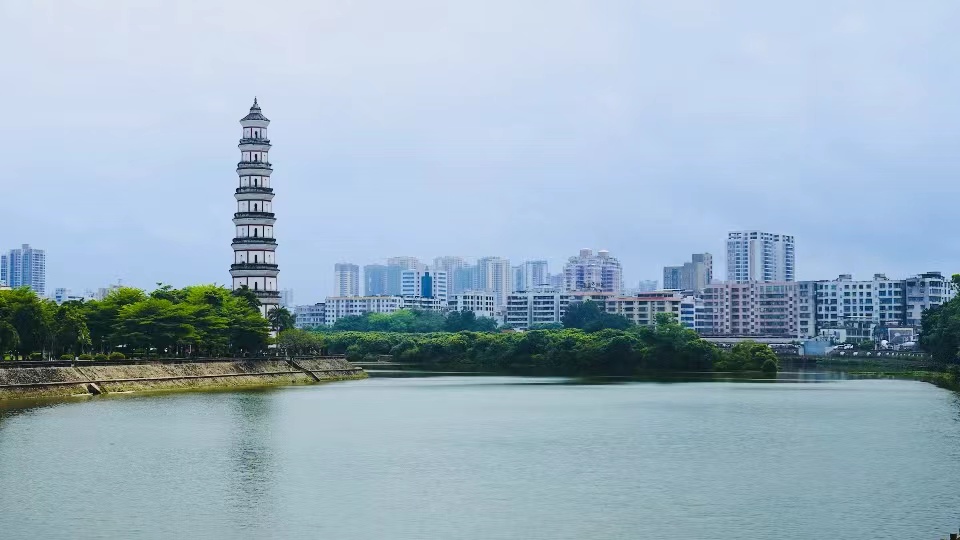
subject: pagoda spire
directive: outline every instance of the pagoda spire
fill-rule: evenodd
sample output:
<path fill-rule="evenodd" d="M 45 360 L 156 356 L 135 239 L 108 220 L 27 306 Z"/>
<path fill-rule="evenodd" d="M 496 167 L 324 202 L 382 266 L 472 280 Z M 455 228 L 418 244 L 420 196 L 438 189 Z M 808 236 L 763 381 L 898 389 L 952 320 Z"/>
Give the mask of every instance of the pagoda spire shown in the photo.
<path fill-rule="evenodd" d="M 280 304 L 280 295 L 278 287 L 278 267 L 276 259 L 276 240 L 274 234 L 275 216 L 272 205 L 274 191 L 271 185 L 272 166 L 268 157 L 271 146 L 267 131 L 270 121 L 261 113 L 256 97 L 249 113 L 241 119 L 242 135 L 239 144 L 241 159 L 237 166 L 239 185 L 235 192 L 237 206 L 233 221 L 235 225 L 235 236 L 232 242 L 234 260 L 230 268 L 233 289 L 250 288 L 261 302 L 261 312 L 265 315 Z"/>

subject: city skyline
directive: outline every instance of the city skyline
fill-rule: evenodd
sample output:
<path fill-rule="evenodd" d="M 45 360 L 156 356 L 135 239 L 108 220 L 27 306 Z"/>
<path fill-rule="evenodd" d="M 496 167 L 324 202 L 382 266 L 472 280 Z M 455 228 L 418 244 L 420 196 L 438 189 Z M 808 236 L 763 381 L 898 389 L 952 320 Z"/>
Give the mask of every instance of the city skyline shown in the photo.
<path fill-rule="evenodd" d="M 314 271 L 343 260 L 368 261 L 400 248 L 427 261 L 438 253 L 496 254 L 514 261 L 546 258 L 557 269 L 568 253 L 585 245 L 606 248 L 620 257 L 626 284 L 660 277 L 663 267 L 702 251 L 717 254 L 716 269 L 724 268 L 722 230 L 789 231 L 799 242 L 798 281 L 843 273 L 906 275 L 920 268 L 951 270 L 960 241 L 939 233 L 952 225 L 949 197 L 960 169 L 953 159 L 960 109 L 953 98 L 960 85 L 942 66 L 953 60 L 938 26 L 958 9 L 946 2 L 926 2 L 907 16 L 846 5 L 784 5 L 758 10 L 756 2 L 731 2 L 722 16 L 709 8 L 642 2 L 621 5 L 615 18 L 598 6 L 516 5 L 495 2 L 482 12 L 466 5 L 453 5 L 450 29 L 423 27 L 416 40 L 406 39 L 407 11 L 388 23 L 371 27 L 371 6 L 354 4 L 335 11 L 241 3 L 213 3 L 186 23 L 161 5 L 65 6 L 53 13 L 28 2 L 3 7 L 8 26 L 0 44 L 21 51 L 5 67 L 16 84 L 5 89 L 6 126 L 0 140 L 14 159 L 4 189 L 6 227 L 0 245 L 36 244 L 48 250 L 48 288 L 94 289 L 119 278 L 137 287 L 231 282 L 223 269 L 230 251 L 233 174 L 237 115 L 256 94 L 275 123 L 278 234 L 283 287 L 297 290 L 301 299 L 320 298 L 331 289 L 333 275 Z M 864 226 L 857 212 L 837 212 L 837 204 L 808 204 L 808 195 L 852 192 L 872 215 L 898 217 L 879 226 Z M 231 28 L 243 28 L 254 9 L 282 39 L 270 40 L 242 53 Z M 255 86 L 237 83 L 236 74 L 254 63 L 270 73 Z M 91 152 L 75 144 L 80 132 L 110 152 Z M 376 37 L 403 45 L 389 52 L 369 45 Z M 676 75 L 678 60 L 700 79 Z M 895 196 L 909 181 L 911 197 Z M 173 42 L 158 37 L 174 31 L 180 38 Z M 343 32 L 314 32 L 333 24 Z M 552 24 L 538 24 L 545 8 Z"/>

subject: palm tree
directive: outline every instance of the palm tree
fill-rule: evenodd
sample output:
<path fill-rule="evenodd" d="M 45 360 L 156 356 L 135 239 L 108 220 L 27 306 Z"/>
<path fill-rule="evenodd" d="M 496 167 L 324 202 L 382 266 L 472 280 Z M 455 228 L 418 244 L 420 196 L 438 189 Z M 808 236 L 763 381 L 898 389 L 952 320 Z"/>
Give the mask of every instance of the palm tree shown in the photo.
<path fill-rule="evenodd" d="M 272 330 L 276 332 L 282 332 L 294 327 L 295 319 L 293 315 L 290 311 L 283 307 L 275 307 L 268 313 L 267 318 L 271 325 Z"/>

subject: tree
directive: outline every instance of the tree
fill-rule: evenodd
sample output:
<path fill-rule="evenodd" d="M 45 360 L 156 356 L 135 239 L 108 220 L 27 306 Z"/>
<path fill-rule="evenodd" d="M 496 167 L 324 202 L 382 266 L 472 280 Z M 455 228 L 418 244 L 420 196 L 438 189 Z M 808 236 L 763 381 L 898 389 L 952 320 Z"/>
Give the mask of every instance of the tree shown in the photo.
<path fill-rule="evenodd" d="M 289 355 L 297 356 L 300 355 L 318 355 L 322 354 L 324 347 L 324 340 L 322 336 L 316 333 L 294 328 L 280 332 L 277 338 L 277 347 Z"/>
<path fill-rule="evenodd" d="M 624 330 L 633 326 L 632 321 L 620 315 L 605 312 L 598 303 L 589 300 L 571 303 L 567 308 L 562 320 L 564 328 L 579 328 L 591 333 L 606 329 L 617 329 Z"/>
<path fill-rule="evenodd" d="M 778 358 L 773 350 L 768 345 L 749 340 L 745 340 L 736 344 L 722 359 L 716 368 L 722 371 L 760 371 L 776 373 L 779 368 Z"/>
<path fill-rule="evenodd" d="M 27 358 L 31 353 L 42 351 L 50 333 L 51 317 L 51 306 L 55 306 L 52 301 L 42 300 L 30 289 L 26 287 L 2 292 L 7 313 L 6 323 L 13 328 L 14 332 L 6 331 L 11 338 L 15 333 L 17 340 L 11 349 L 21 358 Z"/>
<path fill-rule="evenodd" d="M 269 322 L 273 331 L 280 332 L 293 328 L 295 323 L 295 317 L 284 307 L 280 307 L 279 306 L 271 309 L 267 316 Z"/>
<path fill-rule="evenodd" d="M 239 288 L 233 290 L 232 293 L 235 297 L 242 298 L 252 309 L 259 310 L 261 303 L 254 292 L 248 286 L 244 285 Z"/>

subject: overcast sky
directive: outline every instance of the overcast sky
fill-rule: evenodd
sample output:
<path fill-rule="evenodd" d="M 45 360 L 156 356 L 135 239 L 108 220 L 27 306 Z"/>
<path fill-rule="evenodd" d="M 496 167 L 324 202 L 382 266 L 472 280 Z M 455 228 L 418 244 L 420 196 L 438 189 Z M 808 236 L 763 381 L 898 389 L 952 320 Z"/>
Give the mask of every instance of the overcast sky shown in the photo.
<path fill-rule="evenodd" d="M 47 250 L 47 286 L 83 289 L 121 280 L 130 285 L 228 283 L 240 124 L 255 94 L 270 120 L 281 288 L 294 288 L 296 303 L 316 302 L 332 291 L 334 262 L 372 263 L 390 256 L 501 255 L 512 259 L 547 258 L 553 270 L 581 247 L 608 248 L 624 265 L 627 284 L 661 277 L 661 266 L 681 263 L 693 252 L 714 252 L 721 278 L 726 231 L 755 228 L 796 235 L 799 279 L 829 279 L 839 273 L 905 275 L 929 270 L 960 271 L 956 213 L 960 162 L 960 38 L 956 37 L 960 3 L 953 1 L 624 1 L 508 0 L 114 1 L 0 0 L 0 49 L 3 167 L 1 248 L 27 243 Z"/>

